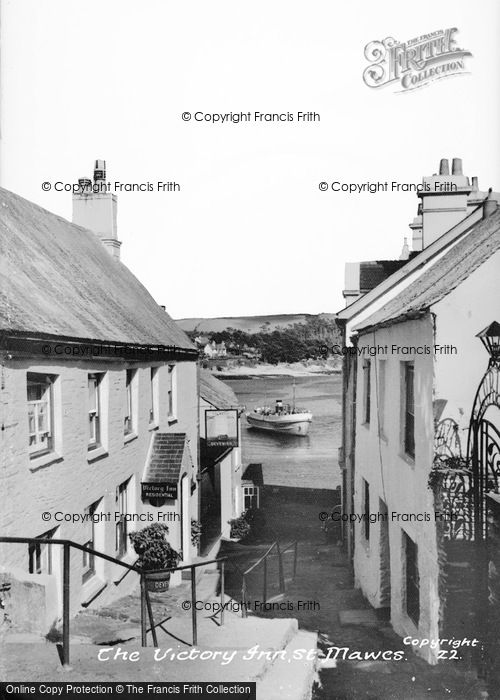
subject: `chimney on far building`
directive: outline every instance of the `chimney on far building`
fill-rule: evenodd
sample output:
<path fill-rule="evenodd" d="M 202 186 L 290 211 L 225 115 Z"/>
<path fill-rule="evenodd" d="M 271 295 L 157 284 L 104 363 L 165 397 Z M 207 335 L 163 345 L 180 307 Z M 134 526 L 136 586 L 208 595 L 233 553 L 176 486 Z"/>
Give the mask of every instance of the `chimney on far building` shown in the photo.
<path fill-rule="evenodd" d="M 498 204 L 497 200 L 493 198 L 492 193 L 492 188 L 489 188 L 487 197 L 484 201 L 483 206 L 483 218 L 487 218 L 497 210 Z"/>
<path fill-rule="evenodd" d="M 416 220 L 409 226 L 413 229 L 414 241 L 413 250 L 422 250 L 431 244 L 442 235 L 462 220 L 469 214 L 468 207 L 468 197 L 472 190 L 467 177 L 463 176 L 462 158 L 452 158 L 452 171 L 450 176 L 448 159 L 444 158 L 440 160 L 439 174 L 423 178 L 422 189 L 417 195 L 421 200 L 421 221 Z"/>
<path fill-rule="evenodd" d="M 407 238 L 405 236 L 404 241 L 404 243 L 402 249 L 402 251 L 399 258 L 400 261 L 408 260 L 410 254 L 409 247 L 407 242 Z"/>
<path fill-rule="evenodd" d="M 109 192 L 110 186 L 106 179 L 106 164 L 104 160 L 97 159 L 94 165 L 93 182 L 87 178 L 79 178 L 79 190 L 73 194 L 73 223 L 93 231 L 99 238 L 104 246 L 113 257 L 119 259 L 121 242 L 117 238 L 117 197 Z"/>
<path fill-rule="evenodd" d="M 347 306 L 357 299 L 361 295 L 360 284 L 360 269 L 361 263 L 357 262 L 355 263 L 347 262 L 345 265 L 345 270 L 344 281 L 345 287 L 343 294 Z"/>
<path fill-rule="evenodd" d="M 412 231 L 412 251 L 415 252 L 421 251 L 423 248 L 422 231 L 422 204 L 420 201 L 418 205 L 417 215 L 409 225 L 409 226 Z"/>

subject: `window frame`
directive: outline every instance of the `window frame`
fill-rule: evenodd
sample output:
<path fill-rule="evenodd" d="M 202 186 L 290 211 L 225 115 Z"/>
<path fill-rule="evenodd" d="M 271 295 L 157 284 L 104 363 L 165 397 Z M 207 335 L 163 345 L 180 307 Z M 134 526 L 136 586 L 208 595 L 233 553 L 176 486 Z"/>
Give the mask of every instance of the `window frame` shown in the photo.
<path fill-rule="evenodd" d="M 402 422 L 401 429 L 401 435 L 402 449 L 405 456 L 411 460 L 415 460 L 415 365 L 414 361 L 404 361 L 402 364 L 402 377 L 401 418 Z M 408 380 L 411 373 L 411 382 Z M 410 412 L 409 408 L 413 409 Z"/>
<path fill-rule="evenodd" d="M 410 620 L 418 627 L 420 618 L 420 576 L 418 560 L 418 545 L 403 529 L 404 555 L 405 570 L 404 574 L 405 596 L 405 611 Z M 410 559 L 410 552 L 412 556 Z"/>
<path fill-rule="evenodd" d="M 52 575 L 54 568 L 54 561 L 52 549 L 53 545 L 42 543 L 38 543 L 35 541 L 28 544 L 28 571 L 30 574 L 43 575 Z M 38 536 L 34 539 L 53 539 L 57 528 L 54 528 Z"/>
<path fill-rule="evenodd" d="M 250 508 L 260 508 L 260 487 L 253 484 L 245 484 L 242 486 L 243 494 L 243 506 L 244 512 Z M 246 500 L 248 497 L 250 500 L 250 504 L 248 507 L 246 504 Z M 254 498 L 255 499 L 256 505 L 251 504 Z"/>
<path fill-rule="evenodd" d="M 119 518 L 115 525 L 115 551 L 118 559 L 125 557 L 128 551 L 128 524 L 126 518 Z M 119 484 L 116 490 L 115 498 L 117 510 L 122 516 L 127 514 L 129 496 L 128 489 L 131 482 L 131 477 L 129 479 Z"/>
<path fill-rule="evenodd" d="M 167 377 L 168 381 L 167 390 L 167 419 L 171 422 L 177 420 L 177 368 L 176 364 L 169 363 L 167 366 Z"/>
<path fill-rule="evenodd" d="M 136 434 L 136 419 L 135 412 L 136 408 L 135 383 L 137 380 L 137 368 L 126 368 L 125 389 L 126 412 L 124 416 L 124 437 Z"/>
<path fill-rule="evenodd" d="M 149 419 L 149 425 L 154 426 L 158 425 L 159 421 L 158 398 L 158 386 L 159 368 L 155 366 L 156 367 L 150 367 L 150 396 Z"/>
<path fill-rule="evenodd" d="M 102 428 L 101 424 L 102 412 L 102 397 L 101 386 L 104 375 L 104 373 L 88 373 L 88 386 L 89 418 L 89 434 L 88 451 L 90 452 L 102 446 Z M 93 411 L 90 404 L 90 379 L 95 380 L 95 410 Z M 91 436 L 92 432 L 91 428 L 92 422 L 91 414 L 94 413 L 95 440 L 93 442 Z"/>
<path fill-rule="evenodd" d="M 82 583 L 86 582 L 96 574 L 95 561 L 95 555 L 88 552 L 82 552 Z M 88 546 L 93 549 L 95 549 L 95 534 L 96 536 L 95 527 L 96 524 L 90 517 L 88 521 L 91 526 L 91 537 L 83 543 L 84 546 Z M 95 514 L 99 506 L 101 498 L 100 500 L 94 502 L 84 509 L 84 513 L 91 515 Z"/>
<path fill-rule="evenodd" d="M 378 359 L 377 393 L 378 399 L 377 404 L 378 426 L 379 437 L 388 440 L 385 433 L 386 403 L 386 393 L 387 371 L 387 359 Z"/>
<path fill-rule="evenodd" d="M 368 543 L 370 539 L 370 486 L 368 481 L 362 478 L 362 486 L 363 490 L 362 499 L 362 504 L 364 520 L 363 525 L 363 533 L 365 541 Z"/>
<path fill-rule="evenodd" d="M 27 372 L 26 378 L 27 382 L 26 394 L 26 398 L 28 410 L 28 451 L 31 460 L 47 454 L 54 452 L 55 447 L 54 424 L 54 384 L 56 377 L 50 374 L 35 372 Z M 29 393 L 30 386 L 40 386 L 44 387 L 41 399 L 29 399 Z M 38 410 L 44 402 L 46 406 L 45 418 L 47 423 L 46 430 L 40 431 L 38 426 L 40 417 L 43 414 Z M 30 422 L 30 406 L 34 407 L 33 416 L 35 430 L 31 433 Z M 40 436 L 46 436 L 46 445 L 40 447 Z M 30 444 L 32 436 L 35 436 L 35 443 Z"/>
<path fill-rule="evenodd" d="M 362 367 L 363 375 L 363 424 L 369 427 L 371 419 L 371 366 L 372 364 L 370 359 L 364 359 Z"/>

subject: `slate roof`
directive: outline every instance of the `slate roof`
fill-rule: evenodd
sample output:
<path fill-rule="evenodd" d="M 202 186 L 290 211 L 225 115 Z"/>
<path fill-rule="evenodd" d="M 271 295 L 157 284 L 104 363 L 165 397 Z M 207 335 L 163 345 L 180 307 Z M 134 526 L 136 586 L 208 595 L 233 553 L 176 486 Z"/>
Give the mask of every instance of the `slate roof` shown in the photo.
<path fill-rule="evenodd" d="M 259 486 L 264 486 L 262 463 L 250 463 L 245 470 L 242 476 L 242 481 L 251 481 L 254 485 Z"/>
<path fill-rule="evenodd" d="M 222 409 L 237 408 L 239 404 L 237 397 L 232 388 L 222 381 L 213 376 L 209 370 L 200 369 L 200 396 L 217 409 Z"/>
<path fill-rule="evenodd" d="M 184 454 L 187 448 L 190 459 L 189 450 L 186 443 L 186 433 L 164 433 L 156 432 L 154 438 L 150 456 L 143 481 L 147 483 L 177 483 L 179 479 L 181 472 Z"/>
<path fill-rule="evenodd" d="M 379 261 L 368 261 L 360 263 L 359 274 L 359 287 L 361 292 L 365 293 L 375 287 L 400 268 L 406 264 L 407 260 L 381 260 Z"/>
<path fill-rule="evenodd" d="M 15 194 L 0 187 L 0 330 L 37 335 L 52 335 L 96 341 L 107 341 L 133 345 L 172 346 L 193 351 L 194 346 L 182 330 L 156 302 L 146 289 L 124 264 L 110 255 L 95 234 L 60 217 Z"/>
<path fill-rule="evenodd" d="M 500 248 L 500 208 L 490 216 L 476 223 L 467 234 L 457 242 L 452 247 L 412 284 L 407 287 L 380 309 L 353 329 L 359 332 L 375 326 L 386 325 L 423 315 L 430 307 L 445 297 Z"/>
<path fill-rule="evenodd" d="M 354 301 L 346 307 L 338 311 L 336 315 L 337 320 L 341 322 L 349 321 L 366 308 L 374 301 L 414 272 L 447 247 L 468 233 L 477 222 L 478 211 L 474 210 L 473 212 L 415 255 L 410 255 L 410 259 L 404 264 L 375 287 Z"/>

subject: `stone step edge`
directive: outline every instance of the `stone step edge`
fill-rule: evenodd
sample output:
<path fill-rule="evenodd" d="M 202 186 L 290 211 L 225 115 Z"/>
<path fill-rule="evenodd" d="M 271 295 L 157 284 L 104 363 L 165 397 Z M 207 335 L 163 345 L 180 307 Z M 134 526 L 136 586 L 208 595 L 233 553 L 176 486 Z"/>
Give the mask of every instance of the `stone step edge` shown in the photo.
<path fill-rule="evenodd" d="M 277 658 L 270 667 L 266 669 L 262 678 L 257 680 L 257 698 L 264 700 L 310 700 L 314 683 L 319 683 L 318 665 L 318 659 L 294 658 L 294 653 L 304 657 L 309 650 L 317 649 L 317 634 L 300 629 L 285 648 L 285 658 Z"/>
<path fill-rule="evenodd" d="M 141 627 L 133 624 L 128 625 L 123 624 L 117 624 L 114 636 L 110 630 L 110 638 L 107 642 L 101 641 L 105 633 L 100 636 L 100 641 L 95 641 L 94 637 L 84 634 L 71 634 L 70 626 L 70 646 L 77 645 L 86 645 L 101 646 L 105 643 L 111 645 L 133 643 L 141 638 Z M 5 644 L 31 643 L 40 644 L 54 644 L 44 636 L 33 633 L 17 632 L 7 632 L 0 641 Z M 251 620 L 280 620 L 283 618 L 261 618 L 251 615 L 244 619 L 241 614 L 225 610 L 225 622 L 249 624 Z M 281 642 L 281 648 L 285 647 L 296 632 L 298 627 L 295 619 L 289 627 Z M 198 625 L 214 623 L 214 630 L 221 627 L 206 614 L 198 612 Z M 189 628 L 190 615 L 187 614 L 178 618 L 186 621 Z M 148 646 L 152 646 L 152 640 L 150 632 L 148 632 Z M 222 649 L 230 648 L 225 646 L 212 647 Z M 230 601 L 229 596 L 225 596 L 225 601 Z M 105 618 L 110 621 L 115 621 L 115 618 Z"/>
<path fill-rule="evenodd" d="M 270 651 L 279 651 L 284 649 L 290 642 L 298 632 L 298 621 L 294 618 L 261 618 L 253 617 L 242 618 L 238 617 L 230 619 L 231 625 L 231 629 L 227 628 L 228 635 L 235 632 L 235 626 L 240 628 L 252 625 L 252 622 L 258 622 L 260 628 L 265 627 L 270 625 L 274 622 L 280 622 L 282 629 L 276 648 L 268 649 Z M 201 649 L 248 651 L 248 644 L 243 644 L 237 639 L 229 643 L 221 639 L 214 639 L 207 643 L 200 639 L 201 625 L 198 629 L 199 637 L 197 647 Z M 264 646 L 266 640 L 260 640 L 256 638 L 255 644 L 252 641 L 251 646 L 259 644 L 262 648 L 262 652 L 266 650 Z M 168 631 L 179 637 L 179 631 L 175 626 Z M 222 634 L 225 630 L 224 627 L 218 627 Z M 211 624 L 209 618 L 206 618 L 206 623 Z"/>

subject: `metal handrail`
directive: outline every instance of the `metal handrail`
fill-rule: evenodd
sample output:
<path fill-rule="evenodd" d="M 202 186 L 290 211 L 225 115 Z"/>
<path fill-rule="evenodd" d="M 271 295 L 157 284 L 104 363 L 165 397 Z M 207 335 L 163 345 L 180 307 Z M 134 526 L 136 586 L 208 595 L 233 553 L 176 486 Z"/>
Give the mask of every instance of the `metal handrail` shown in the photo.
<path fill-rule="evenodd" d="M 274 542 L 264 554 L 251 566 L 243 573 L 243 577 L 249 573 L 260 564 L 263 560 L 267 558 L 272 550 L 273 549 L 277 546 L 277 542 Z"/>
<path fill-rule="evenodd" d="M 63 547 L 63 621 L 62 662 L 65 667 L 69 667 L 70 652 L 70 548 L 89 553 L 127 569 L 127 573 L 134 570 L 140 577 L 141 599 L 141 642 L 143 647 L 147 647 L 147 632 L 146 609 L 149 618 L 154 647 L 158 646 L 150 599 L 146 584 L 148 574 L 152 573 L 152 570 L 145 570 L 68 539 L 62 539 L 0 536 L 0 543 L 21 544 L 36 544 L 59 545 Z M 154 571 L 154 573 L 172 573 L 179 570 L 191 569 L 191 611 L 193 646 L 197 644 L 196 578 L 195 568 L 221 562 L 221 625 L 224 624 L 224 566 L 226 557 L 203 561 L 172 568 Z"/>
<path fill-rule="evenodd" d="M 297 567 L 298 557 L 298 541 L 296 540 L 287 545 L 284 549 L 280 550 L 282 555 L 289 551 L 293 549 L 294 553 L 293 568 L 293 574 L 292 581 L 295 580 Z"/>
<path fill-rule="evenodd" d="M 141 569 L 98 551 L 91 548 L 66 539 L 15 537 L 8 537 L 0 536 L 0 543 L 14 543 L 27 544 L 34 543 L 54 545 L 66 545 L 82 551 L 87 552 L 111 562 L 119 565 L 131 570 L 141 573 Z"/>
<path fill-rule="evenodd" d="M 126 572 L 121 575 L 119 579 L 115 580 L 114 583 L 115 586 L 119 586 L 121 583 L 130 572 L 130 571 L 128 568 Z M 134 563 L 133 565 L 135 566 L 139 560 L 139 558 L 137 558 Z"/>
<path fill-rule="evenodd" d="M 267 603 L 267 586 L 268 580 L 267 561 L 270 556 L 272 551 L 276 548 L 279 559 L 279 574 L 278 572 L 280 594 L 284 593 L 284 580 L 282 574 L 282 568 L 281 555 L 278 542 L 276 540 L 260 558 L 243 573 L 242 580 L 242 588 L 241 592 L 242 600 L 242 616 L 247 617 L 248 608 L 247 597 L 248 586 L 247 585 L 247 576 L 263 562 L 264 568 L 262 585 L 263 587 L 263 602 Z"/>
<path fill-rule="evenodd" d="M 268 559 L 273 556 L 278 556 L 278 582 L 280 595 L 284 595 L 286 588 L 286 584 L 283 565 L 283 555 L 289 551 L 293 550 L 294 554 L 293 567 L 293 574 L 292 581 L 296 576 L 298 553 L 298 542 L 294 541 L 285 546 L 285 548 L 281 548 L 279 542 L 275 541 L 258 560 L 242 573 L 242 587 L 241 591 L 242 609 L 242 616 L 246 618 L 248 610 L 248 605 L 247 601 L 248 595 L 248 591 L 247 576 L 253 571 L 262 563 L 264 568 L 262 585 L 263 589 L 263 603 L 267 602 L 268 569 L 267 564 Z M 276 549 L 276 552 L 272 551 Z"/>

